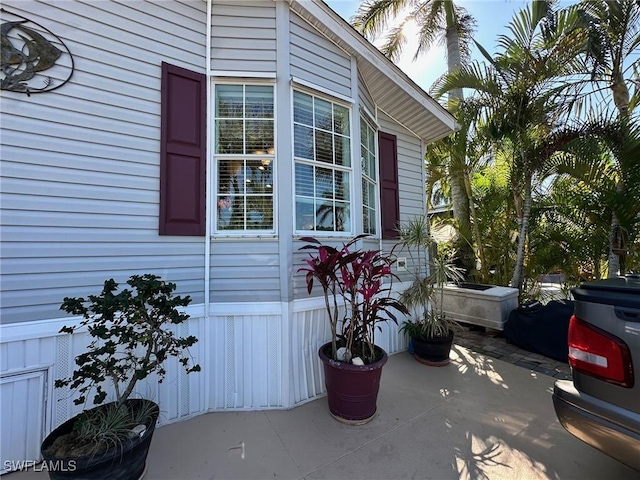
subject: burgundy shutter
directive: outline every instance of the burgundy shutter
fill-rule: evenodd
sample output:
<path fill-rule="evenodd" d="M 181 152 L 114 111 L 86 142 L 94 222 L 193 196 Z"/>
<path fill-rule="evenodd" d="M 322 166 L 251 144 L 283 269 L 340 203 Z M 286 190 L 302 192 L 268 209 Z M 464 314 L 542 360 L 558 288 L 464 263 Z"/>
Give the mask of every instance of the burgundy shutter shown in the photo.
<path fill-rule="evenodd" d="M 398 177 L 397 154 L 397 136 L 379 131 L 378 139 L 380 172 L 381 200 L 382 239 L 398 239 L 398 234 L 397 230 L 399 222 L 399 198 Z"/>
<path fill-rule="evenodd" d="M 162 62 L 161 110 L 160 204 L 159 234 L 166 235 L 200 236 L 205 234 L 205 200 L 206 108 L 206 76 Z"/>

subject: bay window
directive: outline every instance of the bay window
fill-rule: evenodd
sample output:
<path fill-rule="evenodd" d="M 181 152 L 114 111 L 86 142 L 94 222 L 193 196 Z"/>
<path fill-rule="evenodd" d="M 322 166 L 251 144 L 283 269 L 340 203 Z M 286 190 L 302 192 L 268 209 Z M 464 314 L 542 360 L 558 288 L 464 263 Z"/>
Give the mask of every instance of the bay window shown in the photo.
<path fill-rule="evenodd" d="M 216 174 L 215 202 L 217 214 L 215 224 L 215 232 L 235 231 L 234 233 L 248 232 L 253 233 L 274 233 L 274 169 L 275 165 L 274 120 L 274 86 L 258 85 L 216 84 L 214 113 L 215 133 L 214 158 Z"/>
<path fill-rule="evenodd" d="M 351 185 L 352 173 L 349 108 L 331 101 L 299 91 L 293 91 L 293 123 L 295 178 L 295 231 L 347 232 L 351 232 Z"/>

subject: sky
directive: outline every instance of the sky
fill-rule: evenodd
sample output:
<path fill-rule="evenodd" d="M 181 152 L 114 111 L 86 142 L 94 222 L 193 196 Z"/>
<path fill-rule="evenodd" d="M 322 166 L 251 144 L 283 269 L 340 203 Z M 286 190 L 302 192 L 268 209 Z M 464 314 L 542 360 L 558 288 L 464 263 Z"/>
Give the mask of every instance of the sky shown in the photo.
<path fill-rule="evenodd" d="M 494 53 L 496 49 L 496 42 L 498 35 L 508 33 L 507 26 L 515 13 L 526 7 L 530 2 L 523 0 L 461 0 L 456 3 L 465 8 L 477 20 L 477 29 L 474 38 L 479 43 L 490 53 Z M 434 46 L 414 62 L 413 57 L 416 49 L 409 44 L 405 48 L 405 52 L 398 63 L 399 67 L 422 88 L 427 92 L 435 80 L 446 71 L 446 59 L 443 46 Z M 348 21 L 357 10 L 362 1 L 358 0 L 324 0 L 331 8 Z M 472 49 L 472 58 L 479 60 L 483 58 L 473 44 Z"/>

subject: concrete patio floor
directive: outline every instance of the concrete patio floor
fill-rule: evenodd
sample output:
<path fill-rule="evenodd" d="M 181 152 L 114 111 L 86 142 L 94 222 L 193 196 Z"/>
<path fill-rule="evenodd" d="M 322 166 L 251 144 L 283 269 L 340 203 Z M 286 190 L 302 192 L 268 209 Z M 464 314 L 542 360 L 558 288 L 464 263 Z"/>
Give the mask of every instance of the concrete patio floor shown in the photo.
<path fill-rule="evenodd" d="M 626 480 L 640 478 L 640 474 L 579 441 L 566 432 L 556 420 L 551 400 L 554 378 L 529 369 L 479 354 L 455 344 L 450 365 L 439 368 L 421 365 L 405 352 L 391 356 L 383 372 L 376 417 L 368 424 L 358 427 L 343 425 L 330 417 L 325 397 L 287 411 L 262 411 L 211 413 L 158 429 L 152 442 L 145 479 L 390 479 L 403 478 L 426 479 L 485 479 L 489 480 L 524 479 Z M 46 473 L 17 472 L 7 475 L 6 480 L 46 479 Z"/>

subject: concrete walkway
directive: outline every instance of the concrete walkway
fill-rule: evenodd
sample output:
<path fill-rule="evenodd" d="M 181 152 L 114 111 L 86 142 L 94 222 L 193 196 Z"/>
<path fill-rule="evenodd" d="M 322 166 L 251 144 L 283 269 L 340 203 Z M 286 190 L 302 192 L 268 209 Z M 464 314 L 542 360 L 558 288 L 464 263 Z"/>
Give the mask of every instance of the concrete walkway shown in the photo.
<path fill-rule="evenodd" d="M 614 480 L 639 479 L 640 474 L 584 444 L 567 433 L 556 420 L 551 400 L 554 378 L 496 359 L 454 345 L 451 365 L 439 368 L 421 365 L 405 352 L 392 356 L 384 368 L 376 417 L 367 425 L 356 427 L 343 425 L 330 417 L 324 397 L 288 411 L 240 412 L 211 413 L 157 429 L 152 443 L 145 479 L 387 479 L 406 478 L 423 479 L 522 480 L 537 479 Z M 45 473 L 17 472 L 5 476 L 7 480 L 44 479 Z"/>
<path fill-rule="evenodd" d="M 571 379 L 571 370 L 568 363 L 549 358 L 542 355 L 525 350 L 507 342 L 502 332 L 492 330 L 484 331 L 470 328 L 466 326 L 456 331 L 455 342 L 459 345 L 478 353 L 526 368 L 535 372 L 551 376 L 557 379 Z"/>

